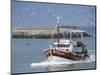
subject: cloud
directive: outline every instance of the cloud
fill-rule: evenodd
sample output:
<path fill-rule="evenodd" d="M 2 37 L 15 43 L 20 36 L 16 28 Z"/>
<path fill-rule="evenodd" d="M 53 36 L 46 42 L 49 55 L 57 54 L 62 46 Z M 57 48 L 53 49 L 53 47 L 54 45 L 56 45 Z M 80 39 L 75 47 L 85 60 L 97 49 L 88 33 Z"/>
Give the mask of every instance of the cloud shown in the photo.
<path fill-rule="evenodd" d="M 31 9 L 27 7 L 26 10 L 27 10 Z"/>
<path fill-rule="evenodd" d="M 37 13 L 35 11 L 32 11 L 31 14 L 28 15 L 31 17 L 33 16 Z"/>
<path fill-rule="evenodd" d="M 49 12 L 50 12 L 50 9 L 46 10 Z"/>
<path fill-rule="evenodd" d="M 37 13 L 34 11 L 33 10 L 32 15 L 35 15 Z"/>

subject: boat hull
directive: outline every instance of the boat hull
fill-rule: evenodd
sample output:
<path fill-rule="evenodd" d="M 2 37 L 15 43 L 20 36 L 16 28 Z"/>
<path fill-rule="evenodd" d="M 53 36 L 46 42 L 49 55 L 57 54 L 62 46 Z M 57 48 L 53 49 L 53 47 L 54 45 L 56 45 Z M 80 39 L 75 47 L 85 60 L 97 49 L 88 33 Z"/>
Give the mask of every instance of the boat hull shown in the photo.
<path fill-rule="evenodd" d="M 87 56 L 83 53 L 78 53 L 78 54 L 68 51 L 62 51 L 54 49 L 48 49 L 44 51 L 44 52 L 47 57 L 52 56 L 56 56 L 61 57 L 67 59 L 78 61 L 79 60 L 84 60 L 89 56 Z"/>

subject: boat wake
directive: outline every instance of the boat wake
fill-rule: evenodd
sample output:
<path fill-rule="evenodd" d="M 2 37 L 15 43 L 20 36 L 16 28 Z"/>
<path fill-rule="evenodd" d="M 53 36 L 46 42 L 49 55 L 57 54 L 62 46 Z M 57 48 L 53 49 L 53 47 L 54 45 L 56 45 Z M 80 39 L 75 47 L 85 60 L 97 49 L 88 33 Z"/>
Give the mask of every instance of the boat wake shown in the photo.
<path fill-rule="evenodd" d="M 90 55 L 90 57 L 85 60 L 78 61 L 74 61 L 66 59 L 65 59 L 58 57 L 52 56 L 47 59 L 47 60 L 37 63 L 32 63 L 29 65 L 33 68 L 36 67 L 40 67 L 53 66 L 57 66 L 68 65 L 72 64 L 85 63 L 91 62 L 95 61 L 95 55 Z"/>

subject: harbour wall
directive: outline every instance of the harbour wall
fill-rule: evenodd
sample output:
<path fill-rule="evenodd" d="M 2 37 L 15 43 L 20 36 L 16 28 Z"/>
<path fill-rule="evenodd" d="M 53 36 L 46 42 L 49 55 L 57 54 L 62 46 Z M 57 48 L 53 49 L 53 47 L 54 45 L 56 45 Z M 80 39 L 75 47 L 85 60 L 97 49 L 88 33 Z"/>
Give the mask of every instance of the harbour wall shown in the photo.
<path fill-rule="evenodd" d="M 57 38 L 57 34 L 55 33 L 57 33 L 56 28 L 50 27 L 36 27 L 24 28 L 18 27 L 20 28 L 12 28 L 12 38 L 37 38 L 41 39 L 44 38 L 42 39 L 47 38 L 51 38 L 53 35 L 53 38 Z M 64 28 L 60 28 L 60 34 L 58 35 L 62 38 L 63 37 L 67 38 L 65 37 L 70 37 L 70 36 L 69 30 L 76 30 L 76 28 L 70 28 L 66 27 Z M 79 37 L 82 35 L 79 33 L 73 33 L 73 36 L 71 37 Z M 85 37 L 89 37 L 92 35 L 87 34 L 89 33 L 84 32 L 83 35 Z"/>

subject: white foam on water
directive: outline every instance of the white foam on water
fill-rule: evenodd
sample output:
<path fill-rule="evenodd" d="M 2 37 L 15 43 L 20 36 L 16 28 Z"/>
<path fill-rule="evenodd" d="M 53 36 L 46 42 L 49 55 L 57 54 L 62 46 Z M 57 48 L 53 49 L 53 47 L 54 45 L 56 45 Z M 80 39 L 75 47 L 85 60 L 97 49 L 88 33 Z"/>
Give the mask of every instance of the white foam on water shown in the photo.
<path fill-rule="evenodd" d="M 90 62 L 95 61 L 95 55 L 90 55 L 90 57 L 83 61 L 84 60 L 78 61 L 74 61 L 62 58 L 53 56 L 49 57 L 46 61 L 44 61 L 37 63 L 31 63 L 30 66 L 34 68 L 35 67 L 40 67 L 53 66 L 57 66 L 66 65 L 73 64 L 82 63 L 86 63 Z"/>

